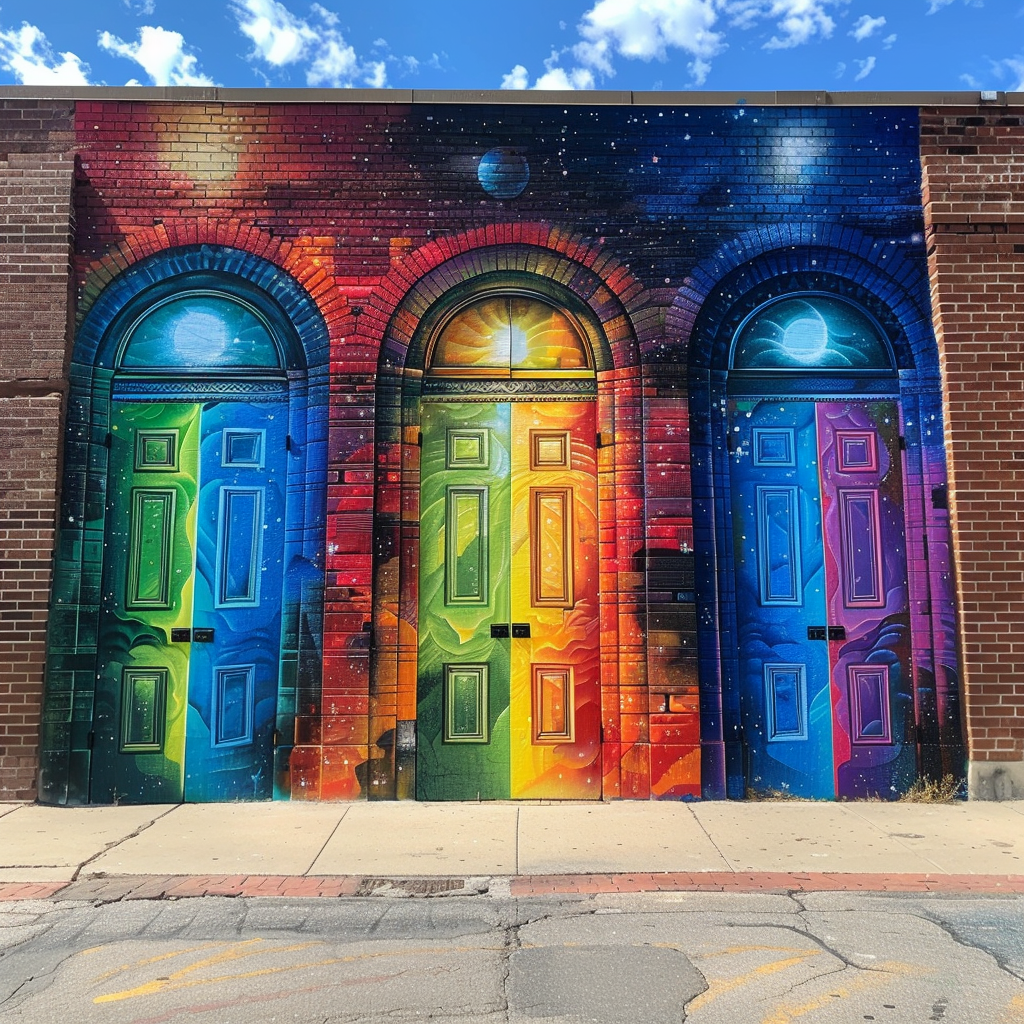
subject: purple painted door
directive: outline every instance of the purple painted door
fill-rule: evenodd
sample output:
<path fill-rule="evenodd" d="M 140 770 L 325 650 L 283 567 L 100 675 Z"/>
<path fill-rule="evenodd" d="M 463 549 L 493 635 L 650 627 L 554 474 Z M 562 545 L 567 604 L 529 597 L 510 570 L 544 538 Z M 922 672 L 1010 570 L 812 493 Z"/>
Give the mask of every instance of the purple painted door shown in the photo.
<path fill-rule="evenodd" d="M 902 463 L 898 406 L 894 401 L 817 402 L 816 410 L 820 467 L 830 661 L 833 702 L 833 744 L 838 798 L 877 795 L 894 798 L 907 790 L 917 775 Z"/>

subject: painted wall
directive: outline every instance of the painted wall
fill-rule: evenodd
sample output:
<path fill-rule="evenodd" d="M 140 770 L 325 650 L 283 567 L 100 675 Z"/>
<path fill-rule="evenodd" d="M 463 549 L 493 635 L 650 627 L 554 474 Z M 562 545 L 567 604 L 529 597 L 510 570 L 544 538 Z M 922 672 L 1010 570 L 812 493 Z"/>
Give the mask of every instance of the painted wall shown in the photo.
<path fill-rule="evenodd" d="M 55 802 L 254 798 L 731 797 L 782 792 L 816 797 L 897 796 L 922 778 L 963 774 L 940 374 L 928 294 L 915 109 L 221 105 L 78 102 L 75 265 L 79 288 L 43 736 L 41 794 Z"/>

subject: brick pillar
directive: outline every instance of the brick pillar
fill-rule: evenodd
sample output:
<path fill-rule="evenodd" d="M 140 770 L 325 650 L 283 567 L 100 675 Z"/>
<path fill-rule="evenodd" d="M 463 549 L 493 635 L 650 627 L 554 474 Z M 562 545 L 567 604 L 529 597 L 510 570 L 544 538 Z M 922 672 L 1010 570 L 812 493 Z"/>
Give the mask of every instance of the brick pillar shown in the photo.
<path fill-rule="evenodd" d="M 70 103 L 7 99 L 0 106 L 0 466 L 0 698 L 0 800 L 31 799 L 36 795 L 40 718 L 62 426 L 65 361 L 69 338 L 69 303 L 72 220 L 73 141 Z"/>
<path fill-rule="evenodd" d="M 969 757 L 970 796 L 989 799 L 1024 798 L 1024 418 L 1024 108 L 985 105 L 979 108 L 926 108 L 921 111 L 923 182 L 932 299 L 944 384 L 953 531 L 958 576 L 959 624 Z"/>

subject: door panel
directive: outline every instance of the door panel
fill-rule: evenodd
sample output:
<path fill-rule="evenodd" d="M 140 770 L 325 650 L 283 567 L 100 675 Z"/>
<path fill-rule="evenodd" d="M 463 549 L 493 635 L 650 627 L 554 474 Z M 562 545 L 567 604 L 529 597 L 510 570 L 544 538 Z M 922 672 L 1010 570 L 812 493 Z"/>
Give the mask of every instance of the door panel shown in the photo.
<path fill-rule="evenodd" d="M 731 401 L 729 405 L 732 524 L 737 582 L 736 594 L 739 674 L 748 787 L 757 791 L 780 791 L 807 798 L 834 797 L 831 706 L 827 641 L 808 641 L 808 628 L 826 624 L 825 579 L 822 548 L 815 409 L 813 402 Z"/>
<path fill-rule="evenodd" d="M 426 800 L 504 799 L 509 797 L 509 633 L 510 409 L 508 404 L 477 403 L 425 403 L 422 412 L 418 711 L 417 797 Z"/>
<path fill-rule="evenodd" d="M 916 778 L 916 770 L 908 588 L 898 407 L 894 401 L 818 403 L 817 412 L 823 499 L 823 514 L 829 623 L 846 631 L 846 640 L 830 640 L 833 689 L 835 696 L 834 742 L 836 750 L 837 796 L 854 797 L 881 794 L 892 798 L 906 791 Z"/>
<path fill-rule="evenodd" d="M 182 800 L 186 734 L 186 713 L 190 642 L 175 642 L 172 630 L 190 629 L 192 619 L 200 408 L 195 404 L 115 402 L 112 406 L 103 583 L 91 785 L 91 801 L 174 802 Z"/>
<path fill-rule="evenodd" d="M 729 404 L 733 531 L 737 581 L 738 651 L 748 786 L 754 790 L 782 790 L 805 797 L 896 796 L 912 784 L 916 772 L 908 597 L 898 410 L 894 401 L 736 401 Z"/>
<path fill-rule="evenodd" d="M 190 667 L 185 799 L 199 801 L 270 799 L 272 795 L 274 733 L 280 666 L 288 420 L 286 403 L 210 402 L 202 413 L 196 580 Z"/>
<path fill-rule="evenodd" d="M 516 798 L 597 798 L 601 797 L 597 511 L 595 442 L 596 434 L 594 403 L 514 403 L 511 412 L 512 448 L 512 486 L 511 795 Z M 529 627 L 529 636 L 517 636 L 524 625 Z"/>

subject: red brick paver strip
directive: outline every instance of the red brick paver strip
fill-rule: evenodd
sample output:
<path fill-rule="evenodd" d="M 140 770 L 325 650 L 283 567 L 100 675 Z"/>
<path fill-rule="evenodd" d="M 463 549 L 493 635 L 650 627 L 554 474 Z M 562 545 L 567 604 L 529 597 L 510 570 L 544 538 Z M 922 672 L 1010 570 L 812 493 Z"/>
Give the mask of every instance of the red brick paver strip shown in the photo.
<path fill-rule="evenodd" d="M 988 894 L 1024 894 L 1024 875 L 770 872 L 655 872 L 514 876 L 509 880 L 512 897 L 668 892 L 780 893 L 826 891 L 973 893 Z M 99 901 L 174 899 L 218 896 L 231 897 L 326 898 L 351 897 L 380 886 L 388 880 L 374 876 L 370 887 L 365 876 L 270 876 L 248 875 L 191 876 L 142 875 L 91 877 L 72 882 L 32 883 L 0 883 L 0 901 L 40 899 Z M 394 878 L 393 887 L 399 890 L 424 879 Z"/>
<path fill-rule="evenodd" d="M 66 881 L 46 883 L 0 883 L 0 901 L 47 899 L 66 886 Z"/>

